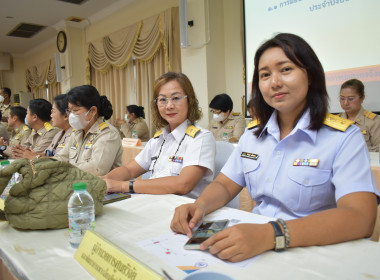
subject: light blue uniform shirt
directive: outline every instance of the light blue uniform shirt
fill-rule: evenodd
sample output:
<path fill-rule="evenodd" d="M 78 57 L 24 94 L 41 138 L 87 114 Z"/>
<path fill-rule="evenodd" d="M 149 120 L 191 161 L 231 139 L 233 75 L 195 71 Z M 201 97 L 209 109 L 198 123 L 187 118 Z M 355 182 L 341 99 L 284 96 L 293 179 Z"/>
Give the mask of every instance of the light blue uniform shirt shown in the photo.
<path fill-rule="evenodd" d="M 251 196 L 257 203 L 252 212 L 266 216 L 287 219 L 303 217 L 319 211 L 336 207 L 336 201 L 344 195 L 355 192 L 371 192 L 379 195 L 376 184 L 371 171 L 369 155 L 366 144 L 358 127 L 352 125 L 344 132 L 340 131 L 328 126 L 324 125 L 317 131 L 308 129 L 310 118 L 309 111 L 305 112 L 295 127 L 288 136 L 280 141 L 280 132 L 277 122 L 277 112 L 275 111 L 272 115 L 262 133 L 257 137 L 253 134 L 253 130 L 246 130 L 239 141 L 238 145 L 221 171 L 225 175 L 241 186 L 247 186 Z M 318 167 L 306 166 L 293 166 L 295 159 L 319 159 Z M 241 157 L 242 152 L 257 154 L 259 158 L 255 159 Z"/>

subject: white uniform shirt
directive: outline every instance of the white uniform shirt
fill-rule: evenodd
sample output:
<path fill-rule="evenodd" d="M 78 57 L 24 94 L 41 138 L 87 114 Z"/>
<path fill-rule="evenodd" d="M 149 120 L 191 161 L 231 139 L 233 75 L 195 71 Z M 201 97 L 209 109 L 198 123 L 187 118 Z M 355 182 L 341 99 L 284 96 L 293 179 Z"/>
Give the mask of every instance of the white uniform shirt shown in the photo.
<path fill-rule="evenodd" d="M 271 217 L 290 219 L 306 216 L 326 209 L 335 208 L 337 200 L 350 193 L 363 191 L 379 194 L 371 171 L 369 154 L 364 140 L 358 127 L 352 125 L 343 132 L 324 125 L 317 131 L 308 129 L 310 121 L 309 111 L 306 111 L 298 122 L 296 126 L 288 136 L 280 141 L 280 132 L 277 122 L 277 113 L 274 112 L 259 137 L 255 137 L 252 130 L 246 130 L 240 140 L 238 145 L 221 171 L 225 175 L 241 186 L 247 186 L 251 196 L 257 203 L 253 211 L 254 213 Z M 296 159 L 319 159 L 319 166 L 293 166 Z M 250 153 L 248 156 L 242 152 Z M 259 156 L 253 160 L 254 155 Z"/>
<path fill-rule="evenodd" d="M 195 126 L 201 129 L 194 138 L 186 134 L 186 130 L 190 123 L 186 120 L 173 131 L 169 133 L 169 127 L 165 128 L 159 137 L 150 139 L 143 151 L 136 156 L 135 160 L 143 169 L 153 172 L 150 179 L 171 176 L 176 176 L 180 174 L 183 167 L 196 165 L 208 168 L 208 170 L 205 175 L 191 192 L 185 195 L 192 198 L 197 198 L 203 190 L 213 179 L 215 156 L 215 140 L 211 132 L 196 125 Z M 178 157 L 177 162 L 169 159 L 172 155 Z"/>

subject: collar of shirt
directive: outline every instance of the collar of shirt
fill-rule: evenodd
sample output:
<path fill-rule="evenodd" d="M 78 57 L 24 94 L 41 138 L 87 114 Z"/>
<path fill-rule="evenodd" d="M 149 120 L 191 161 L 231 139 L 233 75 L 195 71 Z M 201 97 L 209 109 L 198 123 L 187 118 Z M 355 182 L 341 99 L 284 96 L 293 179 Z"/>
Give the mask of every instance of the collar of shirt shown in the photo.
<path fill-rule="evenodd" d="M 310 111 L 308 108 L 303 114 L 289 135 L 289 136 L 297 132 L 298 131 L 300 131 L 304 133 L 314 142 L 316 141 L 317 133 L 317 131 L 309 129 L 308 127 L 310 124 Z M 266 125 L 263 130 L 259 136 L 261 138 L 265 130 L 268 134 L 271 134 L 278 141 L 280 141 L 280 130 L 278 125 L 277 118 L 278 113 L 276 109 L 272 114 Z"/>
<path fill-rule="evenodd" d="M 179 143 L 183 137 L 186 132 L 186 130 L 189 125 L 189 123 L 187 119 L 182 123 L 175 129 L 171 132 L 169 132 L 169 126 L 166 126 L 161 135 L 163 138 L 164 140 L 170 134 L 173 136 L 177 143 Z"/>
<path fill-rule="evenodd" d="M 355 123 L 359 123 L 359 124 L 363 121 L 364 117 L 364 113 L 365 109 L 361 106 L 361 108 L 357 115 L 356 116 L 354 120 Z"/>

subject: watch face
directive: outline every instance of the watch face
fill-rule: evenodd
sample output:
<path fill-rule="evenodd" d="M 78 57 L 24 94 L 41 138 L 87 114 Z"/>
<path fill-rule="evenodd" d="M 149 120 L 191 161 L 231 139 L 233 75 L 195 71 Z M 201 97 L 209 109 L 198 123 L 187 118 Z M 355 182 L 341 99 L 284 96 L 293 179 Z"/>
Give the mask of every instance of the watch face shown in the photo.
<path fill-rule="evenodd" d="M 67 39 L 66 35 L 64 31 L 60 31 L 57 36 L 57 48 L 59 52 L 63 53 L 65 51 L 67 44 Z"/>
<path fill-rule="evenodd" d="M 7 148 L 7 146 L 5 145 L 1 145 L 0 148 L 1 153 L 2 152 L 6 150 Z"/>
<path fill-rule="evenodd" d="M 283 236 L 276 236 L 275 239 L 275 250 L 281 250 L 285 248 L 285 237 Z"/>

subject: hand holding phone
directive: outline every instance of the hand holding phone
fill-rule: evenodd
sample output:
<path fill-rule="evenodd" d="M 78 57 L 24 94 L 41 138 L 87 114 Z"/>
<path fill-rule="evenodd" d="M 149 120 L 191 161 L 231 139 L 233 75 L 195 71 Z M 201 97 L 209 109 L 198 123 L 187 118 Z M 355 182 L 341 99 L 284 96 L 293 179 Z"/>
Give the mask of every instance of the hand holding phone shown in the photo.
<path fill-rule="evenodd" d="M 226 228 L 230 220 L 226 219 L 225 220 L 209 221 L 203 221 L 200 225 L 195 231 L 192 236 L 187 242 L 184 246 L 184 249 L 198 249 L 200 248 L 200 244 L 217 232 L 221 231 Z"/>

